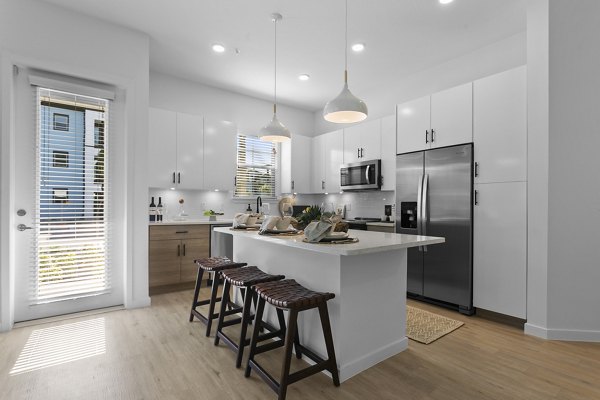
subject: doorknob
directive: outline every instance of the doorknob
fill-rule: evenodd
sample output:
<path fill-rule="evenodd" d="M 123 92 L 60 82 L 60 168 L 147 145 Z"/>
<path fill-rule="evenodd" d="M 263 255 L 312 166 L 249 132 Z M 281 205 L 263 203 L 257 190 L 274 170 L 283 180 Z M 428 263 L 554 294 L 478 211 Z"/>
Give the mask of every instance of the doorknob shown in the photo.
<path fill-rule="evenodd" d="M 20 224 L 16 226 L 19 231 L 26 231 L 24 230 L 34 229 L 31 227 L 29 227 L 24 224 Z"/>

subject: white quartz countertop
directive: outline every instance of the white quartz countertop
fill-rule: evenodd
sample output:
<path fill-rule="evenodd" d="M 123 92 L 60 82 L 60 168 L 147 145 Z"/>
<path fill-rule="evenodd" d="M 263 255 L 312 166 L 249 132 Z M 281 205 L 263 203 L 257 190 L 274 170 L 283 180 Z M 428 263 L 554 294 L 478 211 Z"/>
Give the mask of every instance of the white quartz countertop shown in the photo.
<path fill-rule="evenodd" d="M 233 219 L 218 219 L 214 221 L 210 221 L 206 218 L 204 219 L 193 219 L 182 221 L 175 221 L 153 222 L 149 222 L 149 226 L 178 225 L 218 225 L 233 224 Z"/>
<path fill-rule="evenodd" d="M 303 249 L 316 252 L 344 256 L 349 256 L 376 253 L 389 251 L 426 245 L 432 245 L 445 242 L 445 238 L 413 235 L 356 230 L 349 230 L 350 237 L 354 237 L 359 239 L 358 243 L 340 244 L 332 244 L 310 243 L 303 242 L 304 235 L 290 236 L 273 236 L 259 235 L 257 231 L 253 231 L 233 230 L 228 227 L 220 227 L 213 230 L 216 232 L 250 238 L 258 241 Z"/>

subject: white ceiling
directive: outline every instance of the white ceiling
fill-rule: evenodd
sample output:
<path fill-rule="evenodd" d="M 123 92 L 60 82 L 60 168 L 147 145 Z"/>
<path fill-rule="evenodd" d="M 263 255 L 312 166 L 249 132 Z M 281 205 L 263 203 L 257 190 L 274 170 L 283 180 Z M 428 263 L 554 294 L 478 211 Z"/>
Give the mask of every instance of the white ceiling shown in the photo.
<path fill-rule="evenodd" d="M 264 99 L 270 99 L 273 91 L 273 24 L 269 17 L 274 12 L 282 13 L 284 19 L 278 25 L 278 96 L 283 103 L 309 110 L 317 110 L 341 90 L 343 77 L 344 33 L 344 0 L 185 0 L 42 0 L 146 33 L 150 36 L 150 69 Z M 362 54 L 349 53 L 349 80 L 351 90 L 360 97 L 361 91 L 385 86 L 386 82 L 433 66 L 522 31 L 526 28 L 525 0 L 457 0 L 448 5 L 440 5 L 438 0 L 379 0 L 369 1 L 349 0 L 349 43 L 365 42 L 367 47 Z M 215 41 L 224 44 L 228 50 L 222 54 L 214 54 L 210 47 Z M 296 79 L 300 73 L 308 73 L 312 77 L 306 83 Z M 235 55 L 234 48 L 241 50 Z"/>

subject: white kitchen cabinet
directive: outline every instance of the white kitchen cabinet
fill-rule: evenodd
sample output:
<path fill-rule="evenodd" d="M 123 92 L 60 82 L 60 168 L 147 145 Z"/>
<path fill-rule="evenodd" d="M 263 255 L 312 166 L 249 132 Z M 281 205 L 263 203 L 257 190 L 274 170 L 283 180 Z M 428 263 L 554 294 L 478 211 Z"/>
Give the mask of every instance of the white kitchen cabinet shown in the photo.
<path fill-rule="evenodd" d="M 204 118 L 204 187 L 208 190 L 220 190 L 227 191 L 234 189 L 237 164 L 237 124 L 227 121 L 215 121 Z"/>
<path fill-rule="evenodd" d="M 381 190 L 395 190 L 396 158 L 396 117 L 393 115 L 381 119 L 381 167 L 382 185 Z"/>
<path fill-rule="evenodd" d="M 283 142 L 281 146 L 281 193 L 311 193 L 311 159 L 312 145 L 310 137 L 293 134 L 291 140 L 287 142 Z"/>
<path fill-rule="evenodd" d="M 148 161 L 148 179 L 149 187 L 156 188 L 163 188 L 174 187 L 176 183 L 174 175 L 177 169 L 177 152 L 176 129 L 176 113 L 172 111 L 150 108 L 149 113 Z"/>
<path fill-rule="evenodd" d="M 398 154 L 473 142 L 473 84 L 469 83 L 401 104 L 397 106 L 397 145 L 396 150 Z"/>
<path fill-rule="evenodd" d="M 204 189 L 204 181 L 203 176 L 204 168 L 203 157 L 204 159 L 203 138 L 203 117 L 195 115 L 181 113 L 177 113 L 177 125 L 176 132 L 177 150 L 176 187 L 180 189 Z"/>
<path fill-rule="evenodd" d="M 474 219 L 473 300 L 474 306 L 480 308 L 523 319 L 526 318 L 526 239 L 527 232 L 526 219 L 526 182 L 509 182 L 505 183 L 475 184 L 476 202 L 474 206 Z"/>
<path fill-rule="evenodd" d="M 431 96 L 431 132 L 430 136 L 431 148 L 444 147 L 458 144 L 469 143 L 473 141 L 473 84 L 469 83 L 436 93 Z"/>
<path fill-rule="evenodd" d="M 396 150 L 397 154 L 426 150 L 430 148 L 429 136 L 429 132 L 431 124 L 431 96 L 427 96 L 401 104 L 397 106 L 397 139 Z"/>
<path fill-rule="evenodd" d="M 325 135 L 320 135 L 311 139 L 311 193 L 325 193 L 326 169 L 325 161 L 326 153 L 325 148 L 326 144 Z"/>
<path fill-rule="evenodd" d="M 343 147 L 344 151 L 343 163 L 351 163 L 361 161 L 373 160 L 381 158 L 381 119 L 375 119 L 345 128 L 343 133 L 344 139 Z"/>
<path fill-rule="evenodd" d="M 479 183 L 525 181 L 527 177 L 526 161 L 527 147 L 526 67 L 524 66 L 478 80 L 474 82 L 474 136 L 476 169 L 475 182 Z"/>
<path fill-rule="evenodd" d="M 341 190 L 340 185 L 340 167 L 343 163 L 343 130 L 336 130 L 338 131 L 331 132 L 324 135 L 325 139 L 324 163 L 325 167 L 325 193 L 337 193 Z"/>

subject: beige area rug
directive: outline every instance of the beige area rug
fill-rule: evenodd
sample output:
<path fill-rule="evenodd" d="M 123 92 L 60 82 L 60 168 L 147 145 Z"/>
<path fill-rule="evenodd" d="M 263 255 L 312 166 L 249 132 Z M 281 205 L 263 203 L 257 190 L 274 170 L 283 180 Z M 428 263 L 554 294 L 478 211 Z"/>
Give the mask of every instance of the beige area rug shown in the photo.
<path fill-rule="evenodd" d="M 410 306 L 407 306 L 407 315 L 406 336 L 411 339 L 425 344 L 429 344 L 447 334 L 461 327 L 464 323 L 460 321 L 449 318 Z"/>

